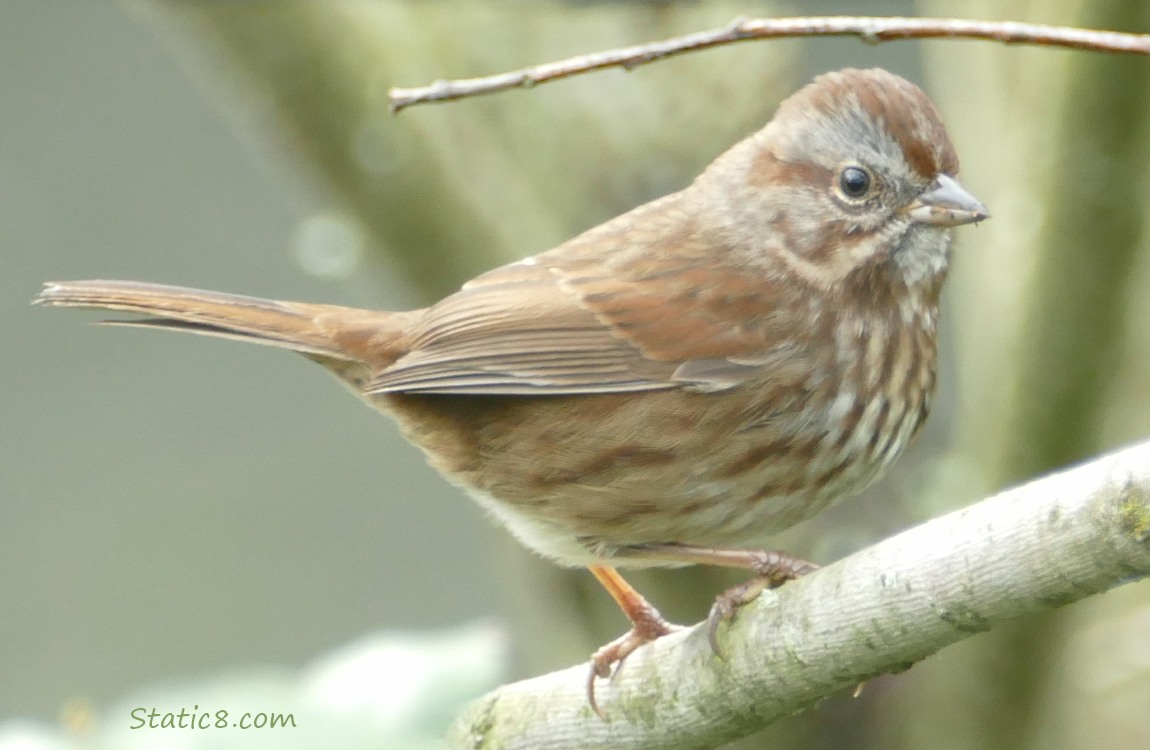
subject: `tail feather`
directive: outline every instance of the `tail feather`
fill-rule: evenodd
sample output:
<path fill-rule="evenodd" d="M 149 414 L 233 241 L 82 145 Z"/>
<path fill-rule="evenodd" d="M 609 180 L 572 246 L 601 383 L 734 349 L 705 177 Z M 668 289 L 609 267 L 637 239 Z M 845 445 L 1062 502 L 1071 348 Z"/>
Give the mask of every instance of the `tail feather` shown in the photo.
<path fill-rule="evenodd" d="M 50 306 L 103 309 L 147 315 L 144 319 L 102 321 L 111 325 L 173 329 L 209 336 L 239 340 L 294 350 L 323 362 L 331 359 L 380 366 L 397 355 L 375 342 L 394 343 L 395 335 L 387 336 L 388 322 L 393 314 L 327 305 L 279 301 L 181 287 L 138 282 L 93 280 L 47 283 L 33 303 Z"/>

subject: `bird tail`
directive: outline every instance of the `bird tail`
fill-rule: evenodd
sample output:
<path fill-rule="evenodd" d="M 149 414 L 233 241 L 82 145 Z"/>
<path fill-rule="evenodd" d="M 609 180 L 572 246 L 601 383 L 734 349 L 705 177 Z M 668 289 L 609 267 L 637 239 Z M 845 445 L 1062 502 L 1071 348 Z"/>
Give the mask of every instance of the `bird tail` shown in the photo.
<path fill-rule="evenodd" d="M 399 356 L 405 313 L 378 312 L 328 305 L 279 301 L 165 285 L 127 281 L 91 281 L 48 282 L 32 303 L 49 306 L 105 309 L 146 315 L 142 319 L 101 321 L 111 325 L 170 329 L 273 346 L 299 352 L 338 370 L 337 362 L 366 364 L 370 369 L 382 368 Z"/>

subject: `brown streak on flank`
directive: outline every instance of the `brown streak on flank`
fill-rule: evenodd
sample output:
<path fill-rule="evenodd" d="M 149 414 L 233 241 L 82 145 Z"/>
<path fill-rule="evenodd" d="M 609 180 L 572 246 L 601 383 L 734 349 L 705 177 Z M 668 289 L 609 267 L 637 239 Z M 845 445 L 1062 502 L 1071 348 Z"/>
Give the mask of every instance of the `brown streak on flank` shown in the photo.
<path fill-rule="evenodd" d="M 931 359 L 927 352 L 928 343 L 923 340 L 923 333 L 919 328 L 910 332 L 911 339 L 909 360 L 902 386 L 903 390 L 908 392 L 918 388 L 922 376 L 920 371 L 924 366 L 928 366 L 924 361 L 924 354 L 927 358 L 927 363 Z"/>
<path fill-rule="evenodd" d="M 874 430 L 868 441 L 867 447 L 870 452 L 874 453 L 880 445 L 885 442 L 884 431 L 887 427 L 886 423 L 890 417 L 891 411 L 891 399 L 881 395 L 882 403 L 879 414 L 875 422 Z M 897 432 L 897 424 L 892 432 Z"/>
<path fill-rule="evenodd" d="M 671 463 L 677 459 L 677 455 L 674 451 L 628 447 L 624 447 L 605 451 L 574 469 L 575 474 L 583 477 L 597 475 L 615 470 L 665 465 Z"/>
<path fill-rule="evenodd" d="M 854 457 L 849 457 L 844 459 L 826 471 L 819 474 L 815 479 L 813 483 L 815 486 L 821 488 L 829 485 L 840 478 L 849 469 L 859 463 Z"/>
<path fill-rule="evenodd" d="M 677 517 L 689 519 L 701 513 L 712 505 L 713 501 L 692 500 L 675 507 L 674 512 Z"/>
<path fill-rule="evenodd" d="M 897 439 L 905 424 L 916 417 L 909 408 L 902 414 L 900 419 L 887 431 L 874 455 L 877 460 L 882 460 L 891 450 L 894 446 Z"/>
<path fill-rule="evenodd" d="M 787 450 L 790 441 L 774 441 L 751 448 L 735 460 L 728 463 L 716 470 L 715 476 L 720 479 L 737 478 L 753 470 L 765 461 Z"/>
<path fill-rule="evenodd" d="M 901 386 L 894 392 L 896 396 L 901 396 L 909 376 L 908 372 L 900 373 L 896 379 L 895 368 L 896 363 L 899 358 L 903 343 L 902 337 L 907 334 L 892 325 L 889 329 L 896 332 L 885 348 L 885 354 L 877 381 L 880 385 L 897 383 Z M 891 393 L 889 389 L 885 389 L 887 393 Z M 908 348 L 912 345 L 908 344 Z M 912 363 L 908 362 L 908 366 Z"/>
<path fill-rule="evenodd" d="M 735 478 L 752 471 L 761 464 L 771 458 L 780 457 L 803 464 L 811 462 L 819 452 L 820 446 L 818 439 L 802 440 L 794 435 L 787 438 L 769 442 L 746 451 L 741 457 L 723 466 L 715 473 L 715 477 L 721 479 Z"/>
<path fill-rule="evenodd" d="M 924 424 L 929 414 L 930 408 L 930 398 L 924 397 L 921 401 L 915 417 L 915 423 L 913 427 L 909 432 L 908 441 L 913 440 Z"/>
<path fill-rule="evenodd" d="M 800 493 L 810 490 L 811 484 L 807 479 L 795 478 L 785 481 L 779 480 L 762 485 L 748 498 L 746 503 L 749 508 L 754 508 L 757 502 L 767 499 Z"/>
<path fill-rule="evenodd" d="M 858 393 L 850 409 L 844 417 L 841 426 L 842 430 L 837 440 L 833 446 L 834 451 L 843 449 L 852 438 L 857 428 L 867 404 L 866 394 Z"/>

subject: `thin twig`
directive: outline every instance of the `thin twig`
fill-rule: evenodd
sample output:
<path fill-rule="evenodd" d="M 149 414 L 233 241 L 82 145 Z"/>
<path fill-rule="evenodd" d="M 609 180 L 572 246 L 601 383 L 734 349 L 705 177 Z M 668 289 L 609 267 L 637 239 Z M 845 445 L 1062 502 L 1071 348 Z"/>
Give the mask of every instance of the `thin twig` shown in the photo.
<path fill-rule="evenodd" d="M 629 70 L 644 64 L 687 52 L 755 39 L 820 36 L 856 36 L 866 42 L 875 44 L 896 39 L 957 38 L 996 41 L 1009 44 L 1029 44 L 1087 50 L 1150 55 L 1150 34 L 1136 34 L 1012 22 L 995 22 L 957 19 L 835 16 L 764 19 L 737 19 L 726 27 L 691 34 L 667 40 L 583 55 L 510 72 L 470 79 L 440 80 L 426 86 L 411 88 L 392 87 L 389 91 L 392 112 L 397 112 L 414 104 L 452 100 L 516 88 L 529 88 L 539 84 L 600 69 L 619 67 Z"/>

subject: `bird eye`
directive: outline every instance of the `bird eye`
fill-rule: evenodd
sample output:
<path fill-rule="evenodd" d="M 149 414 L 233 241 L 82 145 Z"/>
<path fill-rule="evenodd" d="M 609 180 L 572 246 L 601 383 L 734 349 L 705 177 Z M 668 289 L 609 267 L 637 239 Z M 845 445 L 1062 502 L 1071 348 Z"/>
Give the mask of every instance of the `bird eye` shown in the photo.
<path fill-rule="evenodd" d="M 859 199 L 865 196 L 870 189 L 872 180 L 869 173 L 861 167 L 855 166 L 849 166 L 840 171 L 839 186 L 845 197 L 852 199 Z"/>

